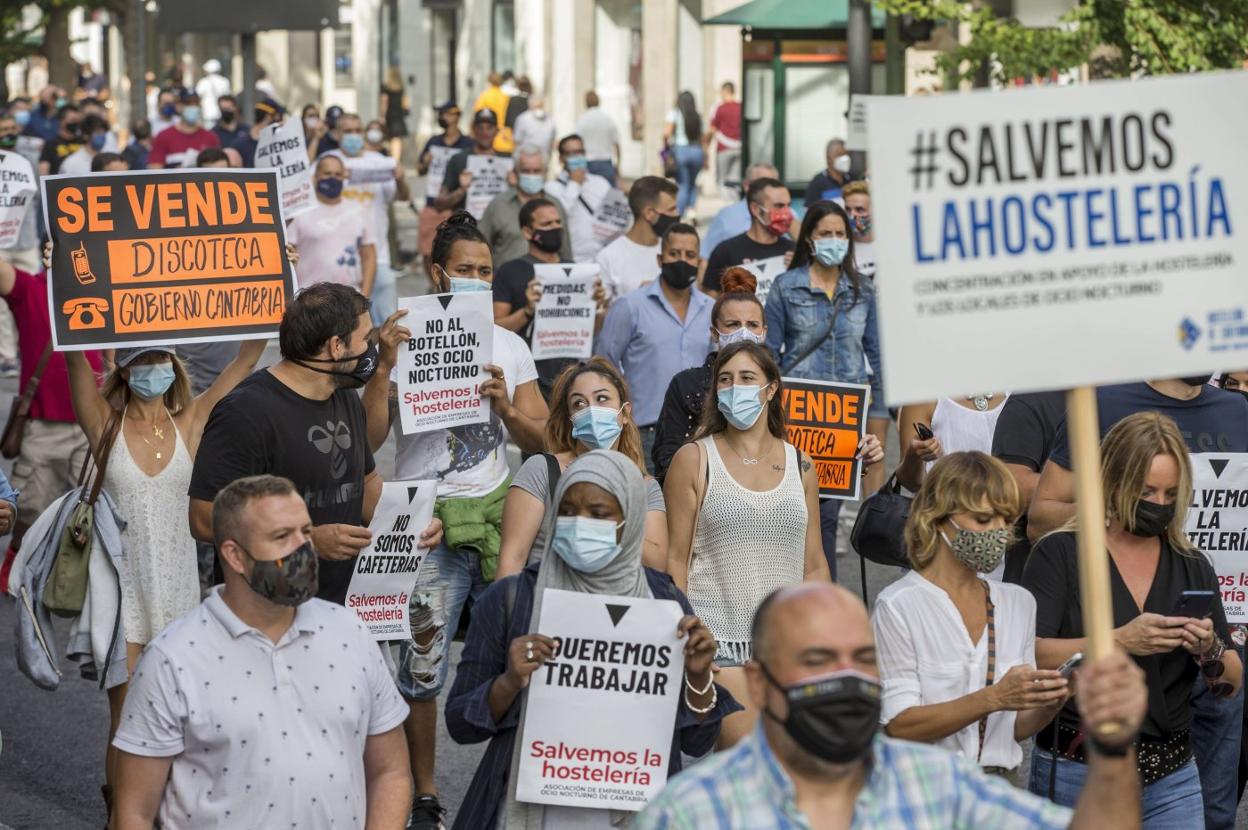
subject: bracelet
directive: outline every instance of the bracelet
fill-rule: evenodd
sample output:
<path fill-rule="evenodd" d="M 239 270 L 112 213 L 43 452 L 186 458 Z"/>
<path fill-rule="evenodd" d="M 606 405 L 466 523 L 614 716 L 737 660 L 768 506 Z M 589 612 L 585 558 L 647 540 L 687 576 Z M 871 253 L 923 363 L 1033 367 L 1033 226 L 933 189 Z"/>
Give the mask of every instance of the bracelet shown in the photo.
<path fill-rule="evenodd" d="M 684 676 L 685 685 L 688 690 L 698 695 L 704 695 L 711 691 L 714 683 L 713 676 L 713 671 L 708 678 L 708 681 L 705 687 L 701 689 L 696 688 L 690 684 L 688 673 L 686 672 Z"/>
<path fill-rule="evenodd" d="M 687 708 L 695 714 L 702 715 L 709 713 L 717 706 L 717 689 L 712 682 L 711 687 L 711 702 L 704 708 L 697 708 L 689 701 L 689 690 L 687 682 L 687 687 L 684 693 L 684 702 Z"/>

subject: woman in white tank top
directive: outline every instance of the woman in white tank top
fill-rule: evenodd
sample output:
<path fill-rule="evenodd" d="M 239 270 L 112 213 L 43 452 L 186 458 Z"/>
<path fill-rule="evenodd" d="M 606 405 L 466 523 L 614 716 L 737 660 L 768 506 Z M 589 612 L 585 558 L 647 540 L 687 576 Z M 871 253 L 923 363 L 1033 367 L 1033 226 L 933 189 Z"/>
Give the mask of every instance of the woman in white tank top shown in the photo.
<path fill-rule="evenodd" d="M 939 457 L 957 452 L 979 451 L 991 455 L 993 438 L 1000 412 L 1010 393 L 985 393 L 946 398 L 933 402 L 903 406 L 899 416 L 899 433 L 906 448 L 897 470 L 898 483 L 916 493 L 927 471 Z M 915 425 L 929 428 L 934 437 L 923 439 Z"/>
<path fill-rule="evenodd" d="M 731 344 L 718 354 L 712 370 L 712 384 L 696 441 L 681 448 L 674 457 L 664 484 L 669 528 L 669 572 L 720 645 L 715 661 L 722 669 L 718 679 L 747 709 L 724 720 L 719 747 L 731 746 L 752 728 L 758 713 L 749 709 L 743 665 L 751 657 L 750 626 L 758 604 L 774 589 L 812 579 L 830 580 L 819 531 L 817 479 L 810 460 L 786 442 L 779 371 L 769 351 L 760 345 L 744 342 Z"/>

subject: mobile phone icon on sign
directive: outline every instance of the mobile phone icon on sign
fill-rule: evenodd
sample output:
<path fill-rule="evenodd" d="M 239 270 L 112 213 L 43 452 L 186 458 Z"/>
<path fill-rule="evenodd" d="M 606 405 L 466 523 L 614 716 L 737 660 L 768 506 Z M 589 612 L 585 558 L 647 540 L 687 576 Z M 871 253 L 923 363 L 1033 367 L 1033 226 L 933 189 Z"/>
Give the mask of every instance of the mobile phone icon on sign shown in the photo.
<path fill-rule="evenodd" d="M 71 251 L 71 258 L 74 274 L 79 283 L 83 285 L 89 285 L 95 282 L 96 278 L 92 273 L 87 253 L 84 243 L 80 241 L 80 248 Z"/>

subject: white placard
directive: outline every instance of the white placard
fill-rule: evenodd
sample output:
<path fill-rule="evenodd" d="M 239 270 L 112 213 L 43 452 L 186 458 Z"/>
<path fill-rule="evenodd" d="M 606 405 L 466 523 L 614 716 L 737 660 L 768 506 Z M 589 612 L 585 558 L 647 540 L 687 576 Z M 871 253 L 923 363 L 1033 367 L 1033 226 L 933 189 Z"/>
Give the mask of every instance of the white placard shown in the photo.
<path fill-rule="evenodd" d="M 846 137 L 845 141 L 846 149 L 852 151 L 866 151 L 868 147 L 867 114 L 867 101 L 872 98 L 881 96 L 874 96 L 858 94 L 851 97 L 848 112 L 848 120 Z"/>
<path fill-rule="evenodd" d="M 0 249 L 11 248 L 16 245 L 23 222 L 37 191 L 36 176 L 31 164 L 21 154 L 0 150 Z"/>
<path fill-rule="evenodd" d="M 466 170 L 471 173 L 473 177 L 466 194 L 466 208 L 475 218 L 480 219 L 491 201 L 508 188 L 508 173 L 512 167 L 512 159 L 493 155 L 470 154 L 467 158 Z"/>
<path fill-rule="evenodd" d="M 355 187 L 377 184 L 384 184 L 395 180 L 396 161 L 391 157 L 378 154 L 361 155 L 353 157 L 343 153 L 343 159 L 348 171 L 348 185 Z"/>
<path fill-rule="evenodd" d="M 628 811 L 640 811 L 666 784 L 676 712 L 682 690 L 684 641 L 675 637 L 682 610 L 675 601 L 616 597 L 548 589 L 543 593 L 538 632 L 559 641 L 557 655 L 531 675 L 517 781 L 517 801 Z"/>
<path fill-rule="evenodd" d="M 778 256 L 746 263 L 742 266 L 755 275 L 757 280 L 756 295 L 761 303 L 765 306 L 770 289 L 776 278 L 787 271 L 788 267 L 785 263 L 785 255 Z"/>
<path fill-rule="evenodd" d="M 451 158 L 463 150 L 458 148 L 439 146 L 430 146 L 427 151 L 430 156 L 430 160 L 426 178 L 426 196 L 430 199 L 436 198 L 440 193 L 444 180 L 446 168 Z"/>
<path fill-rule="evenodd" d="M 1248 129 L 1248 108 L 1227 103 L 1248 100 L 1248 72 L 1231 72 L 915 98 L 873 97 L 867 103 L 875 226 L 895 234 L 879 247 L 879 316 L 889 404 L 924 401 L 977 389 L 1041 390 L 1198 374 L 1248 359 L 1248 327 L 1213 329 L 1248 310 L 1248 235 L 1248 171 L 1239 148 Z"/>
<path fill-rule="evenodd" d="M 38 164 L 46 141 L 42 138 L 37 136 L 23 135 L 18 135 L 15 147 L 15 151 L 29 162 L 34 169 L 38 171 Z"/>
<path fill-rule="evenodd" d="M 284 219 L 288 220 L 309 210 L 315 205 L 312 177 L 312 169 L 308 157 L 305 135 L 301 121 L 289 119 L 284 122 L 263 128 L 255 153 L 255 167 L 273 167 L 278 169 L 279 184 L 282 200 L 282 211 Z"/>
<path fill-rule="evenodd" d="M 436 493 L 437 481 L 385 481 L 369 528 L 373 541 L 357 556 L 346 598 L 346 607 L 353 610 L 377 641 L 410 638 L 409 599 L 415 584 L 420 565 L 428 551 L 419 546 L 420 536 L 432 518 Z"/>
<path fill-rule="evenodd" d="M 542 295 L 536 307 L 531 342 L 532 355 L 535 360 L 558 358 L 588 359 L 592 353 L 595 319 L 597 304 L 593 297 L 599 278 L 599 266 L 591 263 L 563 263 L 559 264 L 534 264 L 534 275 L 542 287 Z"/>
<path fill-rule="evenodd" d="M 599 246 L 605 246 L 630 228 L 633 218 L 627 196 L 623 191 L 612 187 L 605 178 L 597 176 L 589 176 L 581 189 L 581 194 L 592 213 L 592 229 Z"/>
<path fill-rule="evenodd" d="M 1209 557 L 1217 573 L 1224 608 L 1228 623 L 1248 623 L 1248 453 L 1191 453 L 1193 485 L 1193 501 L 1188 513 L 1185 529 L 1191 542 Z"/>
<path fill-rule="evenodd" d="M 398 307 L 410 311 L 403 321 L 412 334 L 407 344 L 400 346 L 397 370 L 398 405 L 403 433 L 410 434 L 490 421 L 490 402 L 481 396 L 479 385 L 488 378 L 483 366 L 492 363 L 494 327 L 491 292 L 469 292 L 398 299 Z"/>

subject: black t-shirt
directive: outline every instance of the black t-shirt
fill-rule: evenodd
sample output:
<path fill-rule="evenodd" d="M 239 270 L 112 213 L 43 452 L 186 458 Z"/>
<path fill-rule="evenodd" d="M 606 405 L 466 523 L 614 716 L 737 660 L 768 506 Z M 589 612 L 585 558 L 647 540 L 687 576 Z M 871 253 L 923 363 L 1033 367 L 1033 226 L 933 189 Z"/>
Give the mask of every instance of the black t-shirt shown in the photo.
<path fill-rule="evenodd" d="M 1004 462 L 1025 467 L 1038 474 L 1051 453 L 1058 428 L 1064 418 L 1065 397 L 1063 392 L 1012 394 L 1002 407 L 993 437 L 992 455 Z M 1031 547 L 1026 535 L 1027 527 L 1027 515 L 1025 509 L 1017 524 L 1017 540 L 1007 552 L 1003 580 L 1015 584 L 1020 582 L 1025 561 Z"/>
<path fill-rule="evenodd" d="M 57 136 L 46 142 L 41 153 L 40 160 L 49 164 L 49 174 L 58 174 L 63 160 L 81 148 L 82 142 L 79 138 L 67 139 L 61 138 L 59 134 Z"/>
<path fill-rule="evenodd" d="M 253 373 L 215 406 L 208 420 L 195 461 L 189 493 L 192 498 L 210 501 L 227 485 L 237 479 L 258 474 L 272 474 L 289 478 L 303 497 L 314 525 L 331 524 L 361 525 L 365 478 L 376 466 L 367 439 L 365 411 L 356 391 L 341 388 L 325 401 L 303 398 L 265 369 Z M 344 602 L 354 564 L 353 560 L 334 562 L 321 559 L 318 597 L 339 603 Z"/>
<path fill-rule="evenodd" d="M 1037 604 L 1036 638 L 1076 639 L 1085 636 L 1082 617 L 1077 547 L 1074 533 L 1060 532 L 1043 537 L 1032 550 L 1025 567 L 1022 583 L 1035 597 Z M 1188 728 L 1191 717 L 1190 697 L 1198 669 L 1189 652 L 1181 647 L 1167 653 L 1133 658 L 1145 673 L 1149 697 L 1147 714 L 1141 729 L 1142 734 L 1154 738 L 1163 737 Z M 1220 590 L 1213 568 L 1202 553 L 1176 553 L 1163 537 L 1158 567 L 1142 611 L 1166 615 L 1171 613 L 1184 590 Z M 1109 563 L 1114 628 L 1125 625 L 1141 613 L 1111 557 Z M 1221 601 L 1215 601 L 1211 615 L 1215 632 L 1228 646 L 1231 641 Z M 1079 719 L 1073 699 L 1062 712 L 1063 723 L 1077 725 Z"/>
<path fill-rule="evenodd" d="M 493 286 L 493 301 L 499 303 L 508 303 L 509 313 L 513 313 L 527 305 L 526 293 L 528 284 L 535 276 L 534 265 L 540 261 L 530 254 L 503 264 L 494 275 Z M 535 361 L 538 377 L 539 387 L 548 400 L 555 380 L 563 369 L 577 361 L 570 358 L 556 358 Z M 528 345 L 532 347 L 533 322 L 530 320 L 523 329 L 518 332 Z"/>
<path fill-rule="evenodd" d="M 726 268 L 782 255 L 794 249 L 795 243 L 788 236 L 781 237 L 773 244 L 763 245 L 750 238 L 746 232 L 719 243 L 708 258 L 703 287 L 706 290 L 720 291 L 722 273 Z"/>

